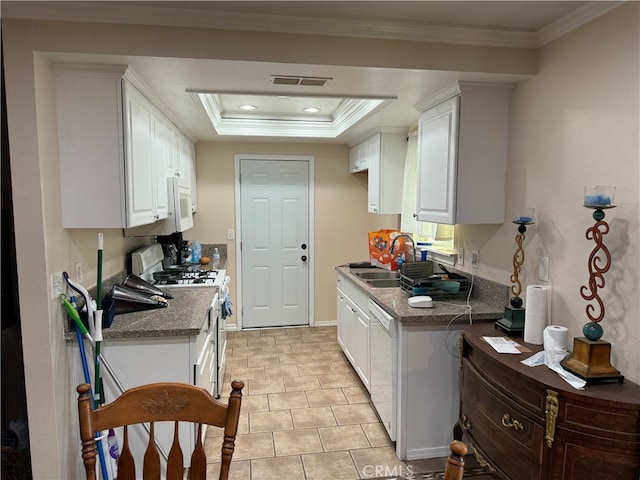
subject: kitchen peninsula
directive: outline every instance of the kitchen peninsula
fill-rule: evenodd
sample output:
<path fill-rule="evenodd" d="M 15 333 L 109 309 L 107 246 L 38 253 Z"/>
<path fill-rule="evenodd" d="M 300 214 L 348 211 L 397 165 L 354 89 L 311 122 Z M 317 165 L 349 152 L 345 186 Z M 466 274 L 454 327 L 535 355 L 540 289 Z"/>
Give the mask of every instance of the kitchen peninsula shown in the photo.
<path fill-rule="evenodd" d="M 447 456 L 452 438 L 452 426 L 458 418 L 460 365 L 460 336 L 462 329 L 470 323 L 491 322 L 502 317 L 504 307 L 508 298 L 508 287 L 476 278 L 468 304 L 466 298 L 435 299 L 433 308 L 413 308 L 408 305 L 409 294 L 398 287 L 375 288 L 356 274 L 365 270 L 344 266 L 337 266 L 338 341 L 365 386 L 369 391 L 374 405 L 391 439 L 396 441 L 396 452 L 400 459 L 409 460 Z M 383 272 L 380 269 L 365 269 L 369 272 Z"/>

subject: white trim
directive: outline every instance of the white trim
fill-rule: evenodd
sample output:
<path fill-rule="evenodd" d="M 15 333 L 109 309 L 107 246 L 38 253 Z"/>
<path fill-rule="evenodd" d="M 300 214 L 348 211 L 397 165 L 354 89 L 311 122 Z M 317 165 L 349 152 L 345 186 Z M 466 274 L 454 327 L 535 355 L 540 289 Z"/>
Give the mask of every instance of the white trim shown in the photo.
<path fill-rule="evenodd" d="M 533 44 L 531 46 L 538 48 L 543 46 L 555 40 L 588 23 L 598 17 L 625 3 L 624 1 L 615 1 L 601 2 L 587 2 L 570 13 L 547 25 L 536 32 Z"/>
<path fill-rule="evenodd" d="M 237 310 L 236 331 L 241 331 L 243 319 L 242 298 L 242 266 L 241 243 L 242 235 L 240 183 L 240 160 L 291 161 L 306 161 L 309 165 L 308 199 L 309 205 L 309 240 L 308 245 L 309 251 L 308 255 L 309 281 L 308 303 L 309 309 L 309 326 L 316 326 L 314 298 L 315 286 L 314 280 L 315 276 L 315 232 L 314 228 L 315 222 L 314 184 L 315 156 L 311 155 L 243 154 L 234 154 L 235 207 L 236 241 L 235 245 L 236 257 L 236 288 Z"/>
<path fill-rule="evenodd" d="M 224 116 L 221 102 L 217 93 L 212 93 L 189 91 L 189 95 L 204 113 L 218 135 L 222 136 L 229 135 L 275 137 L 336 138 L 354 125 L 383 109 L 398 97 L 370 98 L 344 98 L 340 106 L 333 113 L 333 117 L 325 115 L 299 119 L 294 119 L 283 116 L 271 116 L 264 118 L 258 118 L 254 115 L 244 117 L 237 115 L 228 118 Z"/>
<path fill-rule="evenodd" d="M 101 3 L 97 2 L 71 2 L 67 1 L 37 2 L 36 7 L 27 2 L 3 2 L 2 12 L 3 18 L 14 18 L 124 24 L 158 25 L 242 31 L 275 32 L 297 34 L 339 36 L 486 46 L 518 48 L 538 48 L 572 31 L 625 2 L 588 2 L 552 23 L 535 32 L 446 25 L 438 25 L 392 20 L 343 19 L 266 14 L 255 14 L 157 6 L 127 5 L 122 2 Z"/>

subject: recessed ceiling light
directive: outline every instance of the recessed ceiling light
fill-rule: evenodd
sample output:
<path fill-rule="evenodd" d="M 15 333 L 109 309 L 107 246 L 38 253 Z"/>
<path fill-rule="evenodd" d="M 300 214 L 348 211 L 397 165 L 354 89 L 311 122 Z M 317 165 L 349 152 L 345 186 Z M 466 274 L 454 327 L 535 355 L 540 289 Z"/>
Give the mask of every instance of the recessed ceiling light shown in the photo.
<path fill-rule="evenodd" d="M 249 111 L 250 110 L 254 110 L 257 108 L 253 105 L 246 104 L 244 105 L 240 105 L 240 109 Z"/>
<path fill-rule="evenodd" d="M 308 108 L 304 108 L 303 110 L 308 113 L 316 113 L 320 111 L 320 109 L 315 107 L 306 107 Z"/>
<path fill-rule="evenodd" d="M 277 98 L 282 99 L 288 99 L 289 97 L 290 96 L 282 95 L 278 95 Z"/>

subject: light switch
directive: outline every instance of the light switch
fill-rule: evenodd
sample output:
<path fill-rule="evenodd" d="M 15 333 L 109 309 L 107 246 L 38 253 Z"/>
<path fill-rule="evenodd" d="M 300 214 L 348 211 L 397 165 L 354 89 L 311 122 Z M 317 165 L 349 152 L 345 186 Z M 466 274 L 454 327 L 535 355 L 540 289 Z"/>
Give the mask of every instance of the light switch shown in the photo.
<path fill-rule="evenodd" d="M 235 233 L 234 229 L 227 229 L 227 240 L 234 240 L 235 238 Z"/>

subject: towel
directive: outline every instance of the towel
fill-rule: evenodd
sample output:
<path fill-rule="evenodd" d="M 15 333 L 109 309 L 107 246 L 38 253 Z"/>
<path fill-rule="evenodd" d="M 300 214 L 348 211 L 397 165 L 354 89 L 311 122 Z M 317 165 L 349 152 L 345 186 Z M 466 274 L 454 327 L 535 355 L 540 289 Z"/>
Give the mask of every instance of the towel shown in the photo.
<path fill-rule="evenodd" d="M 221 309 L 222 318 L 223 320 L 233 315 L 232 308 L 232 303 L 229 294 L 227 293 L 222 304 Z"/>

